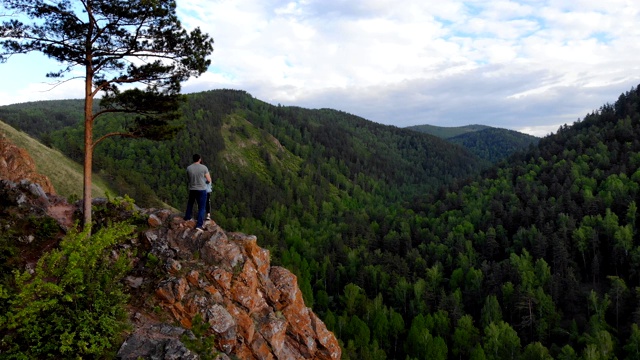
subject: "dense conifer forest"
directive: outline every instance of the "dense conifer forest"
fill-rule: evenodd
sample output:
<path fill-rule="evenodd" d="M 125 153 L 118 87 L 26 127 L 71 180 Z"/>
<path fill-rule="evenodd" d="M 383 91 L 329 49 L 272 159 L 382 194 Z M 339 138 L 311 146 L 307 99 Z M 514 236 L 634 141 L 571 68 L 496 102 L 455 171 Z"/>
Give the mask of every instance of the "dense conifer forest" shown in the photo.
<path fill-rule="evenodd" d="M 96 169 L 143 206 L 154 206 L 159 198 L 182 211 L 185 202 L 184 171 L 193 152 L 201 152 L 214 177 L 213 218 L 224 228 L 258 235 L 258 243 L 271 251 L 273 262 L 295 271 L 306 302 L 341 339 L 344 359 L 640 359 L 640 243 L 637 232 L 640 177 L 640 89 L 634 88 L 570 126 L 564 126 L 534 146 L 493 167 L 464 148 L 427 134 L 373 123 L 356 116 L 329 109 L 314 110 L 268 105 L 241 91 L 223 90 L 192 94 L 184 108 L 185 127 L 172 142 L 120 139 L 106 141 L 96 149 Z M 46 116 L 31 131 L 73 158 L 80 159 L 82 128 L 65 120 L 51 121 Z M 0 119 L 20 128 L 20 116 L 33 116 L 28 104 L 0 108 Z M 127 126 L 127 118 L 116 118 L 95 128 L 103 132 Z"/>
<path fill-rule="evenodd" d="M 453 138 L 453 137 L 469 133 L 472 133 L 492 128 L 489 126 L 476 124 L 463 126 L 451 127 L 438 126 L 425 124 L 426 125 L 416 125 L 405 127 L 408 129 L 416 131 L 434 135 L 444 139 Z"/>
<path fill-rule="evenodd" d="M 446 139 L 450 142 L 461 145 L 477 156 L 492 163 L 496 163 L 519 151 L 527 149 L 532 145 L 536 146 L 540 139 L 533 136 L 506 129 L 489 128 L 480 131 L 465 133 Z"/>
<path fill-rule="evenodd" d="M 429 125 L 418 125 L 405 128 L 412 130 L 437 136 L 464 147 L 482 159 L 495 163 L 505 159 L 514 153 L 526 149 L 531 145 L 537 145 L 540 139 L 537 137 L 511 130 L 480 125 L 470 125 L 458 127 L 444 127 Z"/>

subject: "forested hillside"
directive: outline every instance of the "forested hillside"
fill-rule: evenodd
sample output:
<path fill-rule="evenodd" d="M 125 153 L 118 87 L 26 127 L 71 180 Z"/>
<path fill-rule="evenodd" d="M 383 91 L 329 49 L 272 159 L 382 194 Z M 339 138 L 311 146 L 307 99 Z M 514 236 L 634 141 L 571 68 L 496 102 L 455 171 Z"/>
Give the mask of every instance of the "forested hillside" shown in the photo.
<path fill-rule="evenodd" d="M 327 109 L 317 110 L 269 105 L 241 91 L 221 90 L 188 95 L 188 102 L 184 107 L 185 127 L 173 141 L 157 142 L 145 140 L 109 139 L 96 148 L 95 171 L 100 171 L 118 187 L 144 205 L 155 205 L 155 196 L 179 208 L 185 200 L 184 169 L 194 152 L 201 153 L 221 185 L 237 189 L 225 203 L 236 203 L 241 213 L 259 217 L 266 202 L 278 201 L 293 187 L 284 181 L 299 183 L 296 179 L 306 172 L 313 175 L 309 189 L 330 185 L 342 190 L 356 183 L 367 192 L 379 187 L 385 198 L 407 199 L 476 173 L 487 164 L 463 149 L 431 136 L 379 124 L 342 112 Z M 78 161 L 82 159 L 82 126 L 76 121 L 75 126 L 67 126 L 82 104 L 76 101 L 22 103 L 0 108 L 0 119 L 50 143 Z M 99 134 L 126 128 L 129 118 L 112 117 L 97 123 L 95 131 Z M 269 187 L 273 192 L 267 191 L 264 199 L 237 199 L 248 189 Z M 43 123 L 34 124 L 39 116 Z M 222 191 L 219 200 L 229 191 Z M 50 121 L 51 116 L 60 121 Z M 51 110 L 43 113 L 48 106 Z"/>
<path fill-rule="evenodd" d="M 261 246 L 270 247 L 275 262 L 283 264 L 297 273 L 308 304 L 312 305 L 318 295 L 322 314 L 331 307 L 342 307 L 339 296 L 346 282 L 321 285 L 328 281 L 318 271 L 329 264 L 332 273 L 344 265 L 351 248 L 363 250 L 377 247 L 383 235 L 370 225 L 375 215 L 386 233 L 408 236 L 407 228 L 395 223 L 395 211 L 404 211 L 396 204 L 413 202 L 414 197 L 434 192 L 441 186 L 478 173 L 486 164 L 462 148 L 432 136 L 374 123 L 346 113 L 325 109 L 319 110 L 274 106 L 262 102 L 241 91 L 222 90 L 189 95 L 185 109 L 185 127 L 173 141 L 159 143 L 144 140 L 110 139 L 98 146 L 95 155 L 95 169 L 122 191 L 135 198 L 140 206 L 154 206 L 156 196 L 180 209 L 184 207 L 187 194 L 184 181 L 184 171 L 194 151 L 202 154 L 214 177 L 214 219 L 224 227 L 258 235 Z M 69 127 L 50 126 L 47 131 L 40 131 L 53 145 L 79 161 L 82 157 L 82 126 Z M 7 122 L 33 111 L 27 103 L 0 108 L 0 117 L 8 116 Z M 96 134 L 126 127 L 127 118 L 113 118 L 96 124 Z M 388 247 L 393 250 L 395 240 L 390 240 Z M 394 254 L 398 262 L 403 261 L 400 254 Z"/>
<path fill-rule="evenodd" d="M 489 128 L 477 131 L 462 134 L 446 139 L 450 142 L 461 145 L 474 154 L 485 160 L 495 163 L 506 158 L 519 151 L 525 151 L 531 146 L 535 147 L 538 143 L 540 139 L 536 137 L 511 130 L 494 128 Z"/>
<path fill-rule="evenodd" d="M 83 100 L 56 100 L 54 101 L 43 101 L 24 103 L 0 107 L 0 120 L 37 138 L 46 145 L 51 145 L 50 132 L 78 124 L 83 117 Z"/>
<path fill-rule="evenodd" d="M 561 128 L 556 135 L 542 139 L 537 149 L 510 162 L 511 166 L 492 169 L 483 179 L 451 192 L 428 207 L 424 218 L 425 224 L 415 229 L 421 234 L 414 239 L 422 258 L 426 259 L 426 277 L 411 282 L 414 293 L 408 301 L 416 308 L 407 341 L 416 352 L 426 340 L 411 335 L 429 333 L 428 340 L 447 348 L 450 355 L 463 354 L 463 358 L 482 352 L 489 358 L 512 358 L 511 354 L 522 354 L 523 358 L 548 358 L 587 359 L 637 358 L 640 335 L 637 324 L 640 320 L 639 273 L 640 245 L 637 232 L 640 171 L 640 135 L 639 92 L 637 88 L 621 95 L 614 105 L 605 105 L 573 126 Z M 414 291 L 421 285 L 426 291 Z"/>
<path fill-rule="evenodd" d="M 429 134 L 445 139 L 451 138 L 459 135 L 476 132 L 491 128 L 490 126 L 476 124 L 472 125 L 461 126 L 455 127 L 447 127 L 431 125 L 426 124 L 424 125 L 419 125 L 409 126 L 405 128 L 408 129 L 420 132 Z"/>
<path fill-rule="evenodd" d="M 437 136 L 456 144 L 460 145 L 482 159 L 492 163 L 496 163 L 507 158 L 518 151 L 524 151 L 528 149 L 530 145 L 536 145 L 540 139 L 534 136 L 507 129 L 497 128 L 481 125 L 471 125 L 456 127 L 444 127 L 429 125 L 418 125 L 405 128 L 412 130 Z"/>
<path fill-rule="evenodd" d="M 124 139 L 100 145 L 96 165 L 140 195 L 156 194 L 181 208 L 186 197 L 182 176 L 192 151 L 202 153 L 215 178 L 214 219 L 225 228 L 257 235 L 259 244 L 270 249 L 274 264 L 281 264 L 296 273 L 306 301 L 342 341 L 344 359 L 592 359 L 637 358 L 640 353 L 640 244 L 637 233 L 640 178 L 640 93 L 636 87 L 575 124 L 541 140 L 538 146 L 509 160 L 508 164 L 487 170 L 472 181 L 460 181 L 468 175 L 477 174 L 483 163 L 463 149 L 429 135 L 379 125 L 339 111 L 270 106 L 239 91 L 216 91 L 189 95 L 185 128 L 174 141 L 161 143 Z M 78 151 L 81 127 L 51 130 L 52 143 L 72 154 Z M 124 118 L 100 128 L 123 126 Z"/>

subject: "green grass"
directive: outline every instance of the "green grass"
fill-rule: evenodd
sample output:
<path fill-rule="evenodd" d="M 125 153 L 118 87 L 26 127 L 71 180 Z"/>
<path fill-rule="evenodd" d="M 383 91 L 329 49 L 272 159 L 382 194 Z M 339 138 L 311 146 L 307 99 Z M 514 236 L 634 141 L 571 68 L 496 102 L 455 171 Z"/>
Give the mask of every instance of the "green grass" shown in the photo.
<path fill-rule="evenodd" d="M 225 140 L 226 148 L 224 156 L 230 166 L 235 166 L 237 171 L 243 168 L 253 172 L 264 181 L 271 182 L 268 166 L 262 154 L 265 151 L 270 154 L 271 161 L 277 164 L 282 170 L 297 173 L 303 161 L 281 146 L 277 140 L 271 136 L 263 132 L 248 121 L 240 114 L 230 114 L 225 119 L 226 124 L 222 128 L 222 135 Z"/>
<path fill-rule="evenodd" d="M 63 197 L 70 198 L 72 195 L 77 198 L 82 198 L 83 188 L 83 170 L 82 165 L 75 162 L 70 159 L 57 150 L 48 147 L 21 131 L 17 130 L 4 122 L 0 121 L 0 132 L 6 135 L 9 140 L 19 147 L 24 149 L 30 154 L 36 165 L 36 171 L 48 177 L 51 181 L 57 193 Z M 93 174 L 92 181 L 92 197 L 105 197 L 107 191 L 112 194 L 116 194 L 108 186 L 106 182 L 97 174 Z"/>

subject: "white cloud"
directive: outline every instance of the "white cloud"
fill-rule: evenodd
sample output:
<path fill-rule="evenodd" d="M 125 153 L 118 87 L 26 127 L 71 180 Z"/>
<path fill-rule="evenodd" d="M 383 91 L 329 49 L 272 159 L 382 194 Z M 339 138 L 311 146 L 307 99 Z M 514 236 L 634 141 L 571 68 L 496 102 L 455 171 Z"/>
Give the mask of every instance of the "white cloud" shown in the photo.
<path fill-rule="evenodd" d="M 515 128 L 512 130 L 518 131 L 522 133 L 528 134 L 533 136 L 542 137 L 555 133 L 563 124 L 554 124 L 556 125 L 533 126 L 524 127 L 520 128 Z"/>
<path fill-rule="evenodd" d="M 215 39 L 211 70 L 199 78 L 189 80 L 183 87 L 186 92 L 220 88 L 234 88 L 244 90 L 265 101 L 313 108 L 328 107 L 346 111 L 374 121 L 401 126 L 424 124 L 455 126 L 476 123 L 537 132 L 554 131 L 562 124 L 571 123 L 607 102 L 614 102 L 620 93 L 640 83 L 640 3 L 632 0 L 495 0 L 407 0 L 400 2 L 388 0 L 355 1 L 351 0 L 178 0 L 178 13 L 186 28 L 200 27 Z M 32 89 L 25 86 L 10 90 L 0 85 L 1 102 L 34 99 Z M 40 82 L 30 75 L 24 79 L 11 78 L 17 84 Z"/>

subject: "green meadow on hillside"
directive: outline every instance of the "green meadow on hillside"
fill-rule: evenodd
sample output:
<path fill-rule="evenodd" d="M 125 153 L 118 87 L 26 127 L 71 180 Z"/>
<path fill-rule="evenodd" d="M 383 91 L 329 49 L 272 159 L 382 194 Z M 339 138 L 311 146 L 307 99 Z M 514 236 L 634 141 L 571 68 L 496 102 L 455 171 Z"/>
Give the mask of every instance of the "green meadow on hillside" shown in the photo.
<path fill-rule="evenodd" d="M 83 170 L 81 165 L 71 160 L 59 151 L 48 147 L 27 134 L 12 127 L 4 122 L 0 121 L 0 131 L 6 135 L 15 145 L 24 149 L 30 154 L 34 161 L 38 172 L 49 177 L 55 189 L 58 194 L 69 199 L 81 199 L 83 190 Z M 92 191 L 94 197 L 105 197 L 109 187 L 103 179 L 98 175 L 94 174 L 93 178 Z M 114 194 L 113 190 L 110 194 Z"/>

